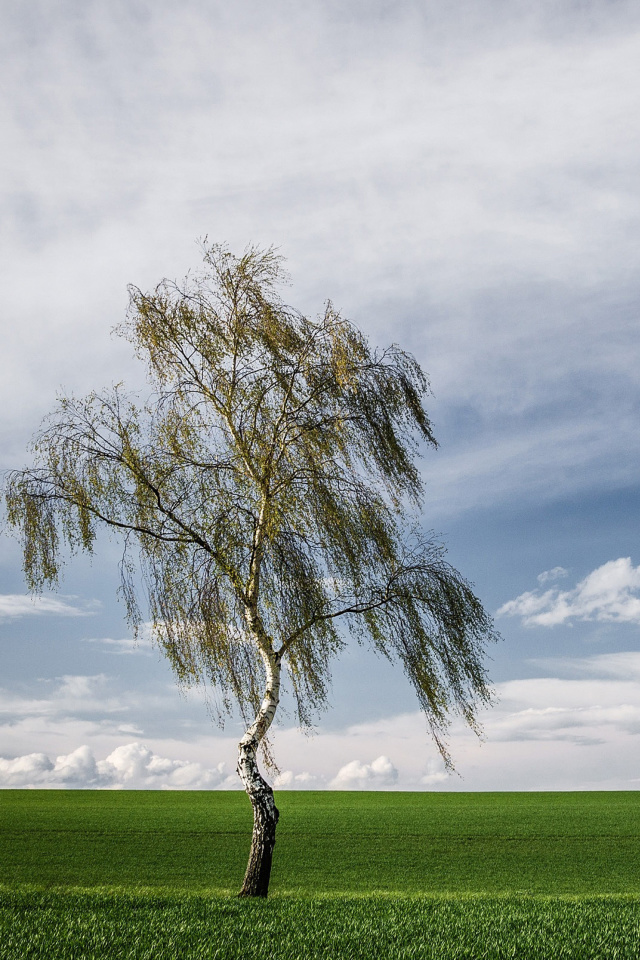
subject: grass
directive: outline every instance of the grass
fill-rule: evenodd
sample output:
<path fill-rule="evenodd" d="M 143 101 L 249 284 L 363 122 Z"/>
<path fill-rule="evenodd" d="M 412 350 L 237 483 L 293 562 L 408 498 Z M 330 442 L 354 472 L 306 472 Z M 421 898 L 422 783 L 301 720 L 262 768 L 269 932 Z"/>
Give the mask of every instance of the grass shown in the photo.
<path fill-rule="evenodd" d="M 282 792 L 276 797 L 281 811 L 270 899 L 259 903 L 236 900 L 250 841 L 251 813 L 247 798 L 241 793 L 200 792 L 0 791 L 0 960 L 23 958 L 256 958 L 470 958 L 640 957 L 640 793 L 533 793 L 479 794 Z"/>
<path fill-rule="evenodd" d="M 589 894 L 640 893 L 640 792 L 560 793 L 402 793 L 282 792 L 276 797 L 281 813 L 274 862 L 271 892 L 307 895 L 317 893 L 494 893 Z M 251 807 L 241 792 L 63 791 L 15 791 L 0 791 L 0 883 L 89 888 L 97 886 L 164 891 L 210 891 L 231 895 L 240 887 L 251 835 Z"/>
<path fill-rule="evenodd" d="M 638 902 L 636 898 L 550 898 L 519 896 L 333 897 L 283 897 L 261 902 L 240 901 L 219 897 L 67 892 L 66 896 L 24 891 L 3 896 L 0 912 L 0 958 L 34 960 L 125 957 L 140 960 L 175 960 L 180 957 L 225 960 L 317 960 L 358 960 L 427 958 L 437 960 L 497 958 L 595 959 L 638 958 L 640 945 Z"/>

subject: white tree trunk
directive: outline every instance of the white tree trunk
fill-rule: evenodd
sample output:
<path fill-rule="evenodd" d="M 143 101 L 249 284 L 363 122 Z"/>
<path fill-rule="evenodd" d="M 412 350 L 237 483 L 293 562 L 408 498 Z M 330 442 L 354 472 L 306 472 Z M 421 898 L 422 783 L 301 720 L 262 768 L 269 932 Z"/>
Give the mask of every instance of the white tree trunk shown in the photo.
<path fill-rule="evenodd" d="M 254 823 L 251 850 L 244 880 L 239 896 L 267 896 L 276 830 L 279 814 L 274 801 L 273 790 L 260 774 L 256 759 L 257 752 L 261 741 L 270 727 L 279 702 L 281 667 L 280 659 L 274 655 L 264 655 L 267 678 L 266 690 L 257 716 L 240 741 L 237 770 L 252 804 L 254 816 Z"/>

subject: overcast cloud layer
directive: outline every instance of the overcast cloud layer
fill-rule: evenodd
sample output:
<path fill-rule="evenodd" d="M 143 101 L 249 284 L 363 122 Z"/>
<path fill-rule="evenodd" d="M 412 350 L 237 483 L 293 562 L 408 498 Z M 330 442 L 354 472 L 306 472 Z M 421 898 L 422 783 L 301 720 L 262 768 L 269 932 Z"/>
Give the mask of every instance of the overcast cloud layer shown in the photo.
<path fill-rule="evenodd" d="M 126 282 L 152 285 L 164 275 L 180 275 L 199 258 L 193 240 L 206 234 L 241 250 L 248 242 L 277 245 L 290 262 L 295 304 L 315 313 L 327 296 L 383 343 L 400 333 L 431 373 L 436 395 L 434 411 L 444 450 L 428 467 L 434 509 L 449 511 L 511 495 L 547 496 L 593 485 L 637 481 L 637 463 L 630 453 L 637 423 L 638 369 L 631 347 L 637 335 L 638 182 L 640 157 L 640 18 L 633 4 L 506 4 L 487 1 L 479 4 L 387 4 L 348 4 L 59 3 L 7 4 L 4 16 L 5 142 L 2 250 L 9 281 L 2 369 L 5 428 L 13 458 L 21 459 L 25 441 L 60 385 L 85 390 L 111 378 L 137 380 L 124 345 L 109 340 L 109 328 L 123 317 Z"/>
<path fill-rule="evenodd" d="M 284 724 L 278 735 L 282 788 L 480 789 L 638 785 L 627 758 L 637 751 L 639 582 L 637 539 L 639 472 L 640 5 L 622 0 L 519 0 L 248 2 L 149 0 L 6 0 L 0 12 L 1 123 L 0 248 L 4 270 L 0 363 L 0 439 L 4 468 L 25 464 L 29 440 L 60 389 L 81 394 L 118 380 L 140 388 L 144 373 L 110 329 L 125 315 L 128 282 L 146 288 L 198 265 L 197 237 L 226 242 L 237 252 L 250 243 L 278 246 L 291 272 L 290 302 L 313 316 L 329 297 L 380 346 L 395 340 L 415 354 L 430 375 L 434 393 L 429 405 L 440 447 L 423 461 L 428 500 L 423 522 L 451 541 L 454 561 L 477 585 L 505 637 L 491 664 L 501 701 L 485 720 L 486 744 L 453 727 L 452 751 L 464 781 L 447 776 L 414 709 L 410 690 L 355 652 L 335 681 L 336 721 L 319 718 L 319 735 L 308 743 Z M 17 547 L 0 541 L 1 785 L 225 788 L 234 784 L 236 727 L 218 737 L 195 693 L 182 698 L 156 671 L 158 652 L 129 638 L 114 600 L 118 547 L 107 543 L 93 568 L 72 562 L 59 595 L 25 598 Z"/>

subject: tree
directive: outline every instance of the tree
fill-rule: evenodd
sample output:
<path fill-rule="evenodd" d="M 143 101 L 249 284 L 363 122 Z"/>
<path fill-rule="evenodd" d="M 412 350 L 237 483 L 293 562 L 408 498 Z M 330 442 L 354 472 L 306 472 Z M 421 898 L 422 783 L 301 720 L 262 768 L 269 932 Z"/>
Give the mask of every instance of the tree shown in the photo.
<path fill-rule="evenodd" d="M 443 548 L 410 519 L 422 502 L 422 483 L 416 464 L 419 443 L 436 444 L 423 402 L 429 385 L 415 358 L 395 346 L 373 351 L 362 333 L 327 304 L 323 315 L 313 322 L 283 303 L 277 290 L 285 275 L 274 250 L 248 249 L 241 257 L 204 242 L 204 270 L 181 285 L 164 280 L 150 294 L 132 286 L 127 320 L 119 329 L 147 363 L 153 391 L 146 403 L 136 402 L 119 387 L 81 399 L 63 396 L 34 439 L 34 465 L 7 476 L 7 520 L 22 541 L 26 581 L 32 591 L 59 584 L 64 549 L 92 551 L 100 524 L 123 535 L 122 594 L 135 632 L 149 615 L 154 635 L 182 684 L 209 681 L 217 692 L 220 718 L 237 704 L 248 726 L 239 744 L 238 772 L 253 806 L 255 828 L 241 896 L 267 896 L 278 812 L 272 790 L 256 765 L 259 747 L 270 764 L 268 732 L 278 707 L 283 663 L 301 726 L 309 725 L 316 709 L 325 705 L 331 661 L 346 643 L 337 623 L 384 656 L 403 665 L 445 762 L 451 762 L 443 739 L 451 713 L 459 713 L 474 728 L 477 707 L 491 699 L 484 666 L 485 643 L 495 637 L 490 619 L 467 582 L 445 561 Z"/>

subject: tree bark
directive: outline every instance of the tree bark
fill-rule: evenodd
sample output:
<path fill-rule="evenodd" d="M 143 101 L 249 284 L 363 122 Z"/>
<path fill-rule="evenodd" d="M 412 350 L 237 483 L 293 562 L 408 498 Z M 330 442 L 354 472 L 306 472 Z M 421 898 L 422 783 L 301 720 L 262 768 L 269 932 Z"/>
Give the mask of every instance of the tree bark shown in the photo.
<path fill-rule="evenodd" d="M 258 747 L 271 725 L 279 700 L 280 676 L 281 669 L 279 657 L 273 655 L 264 661 L 267 669 L 267 686 L 261 706 L 256 718 L 239 743 L 239 754 L 237 770 L 253 807 L 254 822 L 251 849 L 243 884 L 239 894 L 240 897 L 266 897 L 268 893 L 276 829 L 279 813 L 274 800 L 273 790 L 260 774 L 256 759 Z"/>

